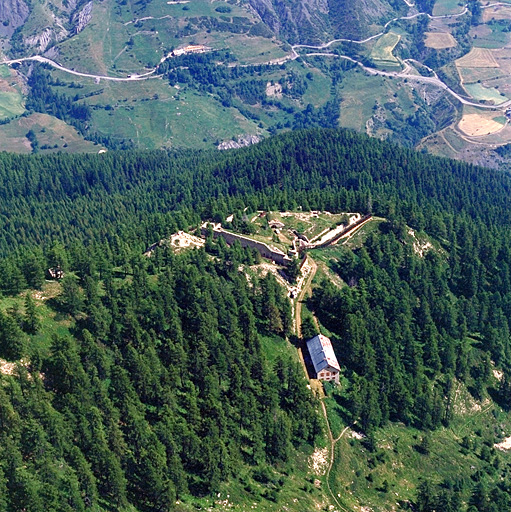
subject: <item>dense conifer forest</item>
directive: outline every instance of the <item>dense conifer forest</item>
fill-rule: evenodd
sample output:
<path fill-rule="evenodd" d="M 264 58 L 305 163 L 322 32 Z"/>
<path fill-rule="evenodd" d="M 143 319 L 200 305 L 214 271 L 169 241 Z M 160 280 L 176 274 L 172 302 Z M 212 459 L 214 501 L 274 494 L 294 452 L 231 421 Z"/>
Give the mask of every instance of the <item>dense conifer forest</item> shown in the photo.
<path fill-rule="evenodd" d="M 284 337 L 291 334 L 291 309 L 287 298 L 272 276 L 250 282 L 238 269 L 258 258 L 252 252 L 209 240 L 205 249 L 179 255 L 161 249 L 150 259 L 142 255 L 147 246 L 179 229 L 187 229 L 206 219 L 222 222 L 227 215 L 244 211 L 312 209 L 372 213 L 385 219 L 360 249 L 344 249 L 335 269 L 348 286 L 339 289 L 328 283 L 315 292 L 309 306 L 332 334 L 346 380 L 345 405 L 370 440 L 373 431 L 393 420 L 428 431 L 450 424 L 454 382 L 464 383 L 475 398 L 489 397 L 505 409 L 511 402 L 511 343 L 508 320 L 511 316 L 511 178 L 504 174 L 417 153 L 347 131 L 313 130 L 290 133 L 233 152 L 124 152 L 96 155 L 0 156 L 0 291 L 8 298 L 42 286 L 47 268 L 60 266 L 67 274 L 51 307 L 74 322 L 71 336 L 55 335 L 46 348 L 33 343 L 41 326 L 29 293 L 22 311 L 0 312 L 0 358 L 29 362 L 18 367 L 18 378 L 0 375 L 0 510 L 160 510 L 170 510 L 183 494 L 208 495 L 249 466 L 260 479 L 267 469 L 287 463 L 296 449 L 316 442 L 322 430 L 317 401 L 307 388 L 302 369 L 286 358 L 271 362 L 262 348 L 262 337 Z M 488 467 L 468 481 L 449 481 L 437 489 L 425 483 L 415 500 L 419 511 L 509 510 L 511 469 L 489 445 Z M 435 238 L 437 248 L 420 258 L 405 241 L 409 228 Z M 491 379 L 493 367 L 504 373 L 497 388 Z"/>

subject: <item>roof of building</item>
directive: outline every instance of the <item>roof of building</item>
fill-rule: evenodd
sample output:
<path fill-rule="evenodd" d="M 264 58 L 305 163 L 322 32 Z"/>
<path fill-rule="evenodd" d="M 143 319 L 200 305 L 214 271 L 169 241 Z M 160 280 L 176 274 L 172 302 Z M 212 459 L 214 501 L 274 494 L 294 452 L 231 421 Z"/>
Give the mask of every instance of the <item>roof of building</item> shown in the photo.
<path fill-rule="evenodd" d="M 340 367 L 334 352 L 330 339 L 323 335 L 319 334 L 307 341 L 307 344 L 313 365 L 316 373 L 318 373 L 325 368 L 329 366 L 340 371 Z"/>

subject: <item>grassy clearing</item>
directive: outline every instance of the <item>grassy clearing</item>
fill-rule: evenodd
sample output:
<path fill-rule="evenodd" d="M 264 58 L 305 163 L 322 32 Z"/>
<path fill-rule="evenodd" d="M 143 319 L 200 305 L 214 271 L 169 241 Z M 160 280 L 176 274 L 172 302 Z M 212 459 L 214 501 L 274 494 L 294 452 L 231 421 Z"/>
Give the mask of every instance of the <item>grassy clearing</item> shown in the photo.
<path fill-rule="evenodd" d="M 485 23 L 492 20 L 511 20 L 511 5 L 510 7 L 499 5 L 494 5 L 496 6 L 489 7 L 483 10 L 482 21 Z"/>
<path fill-rule="evenodd" d="M 264 354 L 272 364 L 280 358 L 290 358 L 299 364 L 299 359 L 297 351 L 290 343 L 279 337 L 261 336 L 261 341 Z"/>
<path fill-rule="evenodd" d="M 0 151 L 10 151 L 24 153 L 30 153 L 32 149 L 29 141 L 26 137 L 27 132 L 32 129 L 35 133 L 40 146 L 50 146 L 51 149 L 41 149 L 41 153 L 59 151 L 70 152 L 96 152 L 102 147 L 94 145 L 93 142 L 85 141 L 75 128 L 56 118 L 45 114 L 34 113 L 32 115 L 14 120 L 7 124 L 0 125 Z"/>
<path fill-rule="evenodd" d="M 39 331 L 36 335 L 30 336 L 30 348 L 39 351 L 42 355 L 46 354 L 55 335 L 63 336 L 70 335 L 70 330 L 74 321 L 67 315 L 63 315 L 57 312 L 48 306 L 48 300 L 57 296 L 60 292 L 60 284 L 53 281 L 46 281 L 40 290 L 30 290 L 13 297 L 4 297 L 0 299 L 0 310 L 6 312 L 17 310 L 20 314 L 24 315 L 24 302 L 26 293 L 30 293 L 36 305 L 39 319 L 41 322 L 41 327 Z"/>
<path fill-rule="evenodd" d="M 436 0 L 433 11 L 433 15 L 443 15 L 454 14 L 462 12 L 464 4 L 461 0 Z"/>
<path fill-rule="evenodd" d="M 344 78 L 340 89 L 340 94 L 342 98 L 340 118 L 340 125 L 349 128 L 364 132 L 366 131 L 366 123 L 374 114 L 373 108 L 376 103 L 383 105 L 388 101 L 394 99 L 394 94 L 397 94 L 397 100 L 399 104 L 405 112 L 413 112 L 416 108 L 410 96 L 411 92 L 410 88 L 403 84 L 401 80 L 394 80 L 390 78 L 377 76 L 368 76 L 358 70 L 353 70 Z"/>
<path fill-rule="evenodd" d="M 443 132 L 444 136 L 449 144 L 457 151 L 461 151 L 465 148 L 466 144 L 466 142 L 462 139 L 459 136 L 456 132 L 451 129 L 448 129 Z"/>
<path fill-rule="evenodd" d="M 234 108 L 225 108 L 215 100 L 191 90 L 181 90 L 166 98 L 147 98 L 143 101 L 132 99 L 117 104 L 113 110 L 94 110 L 92 122 L 99 131 L 105 133 L 113 133 L 122 138 L 131 139 L 141 148 L 176 147 L 187 147 L 194 148 L 206 145 L 212 147 L 217 141 L 248 133 L 253 134 L 262 132 L 255 123 L 247 120 Z"/>
<path fill-rule="evenodd" d="M 503 70 L 500 68 L 479 68 L 457 67 L 458 72 L 460 76 L 462 82 L 465 84 L 476 83 L 474 82 L 489 80 L 503 76 Z"/>
<path fill-rule="evenodd" d="M 274 40 L 261 37 L 256 37 L 245 35 L 240 35 L 236 34 L 225 37 L 225 33 L 218 41 L 218 46 L 222 48 L 222 43 L 231 50 L 238 60 L 240 64 L 252 64 L 265 63 L 275 59 L 279 59 L 284 57 L 288 54 L 280 46 L 276 44 Z"/>
<path fill-rule="evenodd" d="M 126 74 L 114 67 L 114 59 L 123 49 L 130 39 L 131 32 L 136 33 L 136 28 L 129 29 L 109 10 L 110 5 L 106 3 L 99 3 L 94 5 L 92 20 L 82 32 L 58 45 L 60 54 L 59 61 L 66 67 L 74 68 L 78 71 L 101 75 L 120 76 Z M 127 71 L 136 72 L 142 71 L 143 67 L 134 56 Z"/>
<path fill-rule="evenodd" d="M 483 27 L 492 30 L 490 31 L 485 31 L 484 35 L 480 35 L 473 41 L 474 47 L 484 48 L 489 49 L 497 49 L 501 48 L 509 43 L 510 39 L 509 33 L 502 31 L 505 27 L 501 25 L 493 24 L 491 28 L 487 25 Z"/>
<path fill-rule="evenodd" d="M 327 397 L 323 399 L 327 410 L 330 428 L 331 429 L 333 438 L 336 439 L 342 432 L 347 425 L 346 422 L 346 418 L 349 417 L 349 413 L 336 398 L 337 394 L 340 391 L 337 389 L 333 390 L 329 389 L 328 392 Z M 340 390 L 343 386 L 341 382 Z"/>
<path fill-rule="evenodd" d="M 9 78 L 11 75 L 10 68 L 6 65 L 2 64 L 1 66 L 0 64 L 0 78 L 4 78 L 2 79 Z"/>
<path fill-rule="evenodd" d="M 482 460 L 479 454 L 484 442 L 493 439 L 496 421 L 492 411 L 484 408 L 468 410 L 463 405 L 467 398 L 464 391 L 458 397 L 462 412 L 453 421 L 453 426 L 449 428 L 442 428 L 432 432 L 429 453 L 423 454 L 418 448 L 425 433 L 401 424 L 391 424 L 375 433 L 376 448 L 372 453 L 364 444 L 364 440 L 357 439 L 350 435 L 345 436 L 338 443 L 331 482 L 335 492 L 340 494 L 352 506 L 363 504 L 376 510 L 387 510 L 390 505 L 396 502 L 414 500 L 418 485 L 422 479 L 428 479 L 438 484 L 454 475 L 459 479 L 469 481 L 477 472 L 488 466 L 488 461 Z M 328 408 L 329 415 L 333 416 L 340 413 L 342 417 L 330 419 L 331 424 L 337 422 L 343 425 L 342 412 L 342 392 L 337 404 Z M 508 432 L 511 426 L 510 416 L 501 412 L 496 412 L 499 426 Z M 473 448 L 467 451 L 461 444 L 462 436 L 468 436 Z M 510 463 L 511 453 L 499 453 L 502 463 Z M 468 500 L 468 495 L 463 497 Z"/>
<path fill-rule="evenodd" d="M 190 512 L 198 510 L 280 512 L 284 510 L 292 510 L 298 512 L 309 512 L 313 510 L 327 510 L 329 503 L 322 489 L 315 486 L 314 481 L 316 477 L 309 468 L 310 447 L 304 447 L 299 449 L 292 461 L 292 472 L 289 467 L 280 467 L 265 474 L 267 480 L 257 476 L 258 472 L 257 468 L 245 468 L 238 474 L 237 478 L 223 484 L 221 491 L 215 498 L 198 498 L 186 496 L 176 505 L 176 512 Z"/>
<path fill-rule="evenodd" d="M 5 119 L 16 116 L 22 114 L 25 110 L 23 102 L 23 96 L 18 92 L 8 92 L 0 91 L 0 119 Z"/>
<path fill-rule="evenodd" d="M 26 38 L 40 33 L 45 27 L 52 26 L 54 22 L 51 11 L 48 4 L 45 2 L 35 2 L 30 6 L 32 7 L 28 18 L 25 22 L 22 28 L 22 33 Z"/>
<path fill-rule="evenodd" d="M 193 0 L 185 4 L 168 4 L 166 0 L 157 0 L 149 3 L 144 7 L 143 12 L 139 12 L 135 13 L 137 17 L 148 16 L 158 17 L 168 15 L 178 18 L 212 17 L 215 18 L 236 16 L 237 17 L 246 17 L 250 19 L 255 19 L 247 10 L 240 6 L 220 1 L 198 0 Z M 230 12 L 226 13 L 220 12 L 215 9 L 219 8 L 221 10 L 226 7 L 230 8 Z"/>
<path fill-rule="evenodd" d="M 417 148 L 419 150 L 426 148 L 428 152 L 432 154 L 437 156 L 441 156 L 451 158 L 456 158 L 458 153 L 447 141 L 445 137 L 444 138 L 445 131 L 439 133 L 433 134 L 420 144 Z"/>
<path fill-rule="evenodd" d="M 374 217 L 374 219 L 366 224 L 356 231 L 354 235 L 346 240 L 343 245 L 353 250 L 362 246 L 365 242 L 370 234 L 379 232 L 381 223 L 385 221 L 385 219 Z"/>
<path fill-rule="evenodd" d="M 309 86 L 302 98 L 303 104 L 313 104 L 316 108 L 325 104 L 330 98 L 330 93 L 332 85 L 332 79 L 317 69 L 314 68 L 310 70 L 313 78 L 309 83 Z"/>
<path fill-rule="evenodd" d="M 465 89 L 474 99 L 479 100 L 493 101 L 497 105 L 507 100 L 506 96 L 502 95 L 496 88 L 488 88 L 479 83 L 474 83 L 470 84 L 465 84 L 464 87 Z"/>

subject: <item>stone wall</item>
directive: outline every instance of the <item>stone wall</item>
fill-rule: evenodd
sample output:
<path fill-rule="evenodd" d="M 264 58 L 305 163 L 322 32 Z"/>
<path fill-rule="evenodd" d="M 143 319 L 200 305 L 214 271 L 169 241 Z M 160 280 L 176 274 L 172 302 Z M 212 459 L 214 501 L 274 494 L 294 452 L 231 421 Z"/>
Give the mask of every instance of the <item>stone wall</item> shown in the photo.
<path fill-rule="evenodd" d="M 249 247 L 258 251 L 262 257 L 272 260 L 281 265 L 288 265 L 292 259 L 284 253 L 276 249 L 273 249 L 263 242 L 258 241 L 245 236 L 226 231 L 222 228 L 213 228 L 213 236 L 216 238 L 223 237 L 228 244 L 231 245 L 237 240 L 243 248 Z M 207 226 L 203 226 L 201 230 L 202 234 L 205 235 L 207 231 Z"/>

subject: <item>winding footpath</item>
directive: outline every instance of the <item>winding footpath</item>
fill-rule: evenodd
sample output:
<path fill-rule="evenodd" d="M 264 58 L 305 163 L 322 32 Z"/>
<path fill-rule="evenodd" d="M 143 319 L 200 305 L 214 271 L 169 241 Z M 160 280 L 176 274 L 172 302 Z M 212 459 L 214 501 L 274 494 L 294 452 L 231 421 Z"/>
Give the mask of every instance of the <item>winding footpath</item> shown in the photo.
<path fill-rule="evenodd" d="M 336 496 L 334 492 L 332 491 L 329 480 L 330 480 L 330 474 L 334 463 L 335 451 L 335 445 L 354 424 L 350 426 L 345 427 L 341 433 L 338 437 L 334 439 L 333 436 L 328 419 L 326 407 L 323 400 L 321 400 L 321 405 L 323 413 L 325 418 L 330 445 L 330 460 L 329 465 L 325 474 L 325 479 L 327 486 L 328 491 L 335 504 L 337 505 L 342 512 L 352 512 L 347 508 L 341 504 L 339 500 L 340 496 Z"/>
<path fill-rule="evenodd" d="M 357 44 L 363 44 L 380 37 L 386 33 L 386 29 L 393 23 L 404 20 L 411 20 L 421 16 L 426 16 L 430 19 L 439 19 L 457 17 L 462 16 L 468 12 L 467 6 L 465 7 L 462 12 L 456 14 L 436 16 L 431 15 L 428 13 L 421 12 L 408 16 L 394 18 L 390 20 L 384 25 L 383 30 L 379 33 L 362 40 L 356 40 L 343 38 L 335 39 L 318 46 L 301 44 L 292 46 L 292 49 L 301 48 L 320 49 L 324 49 L 329 47 L 333 44 L 341 42 L 347 42 Z"/>

